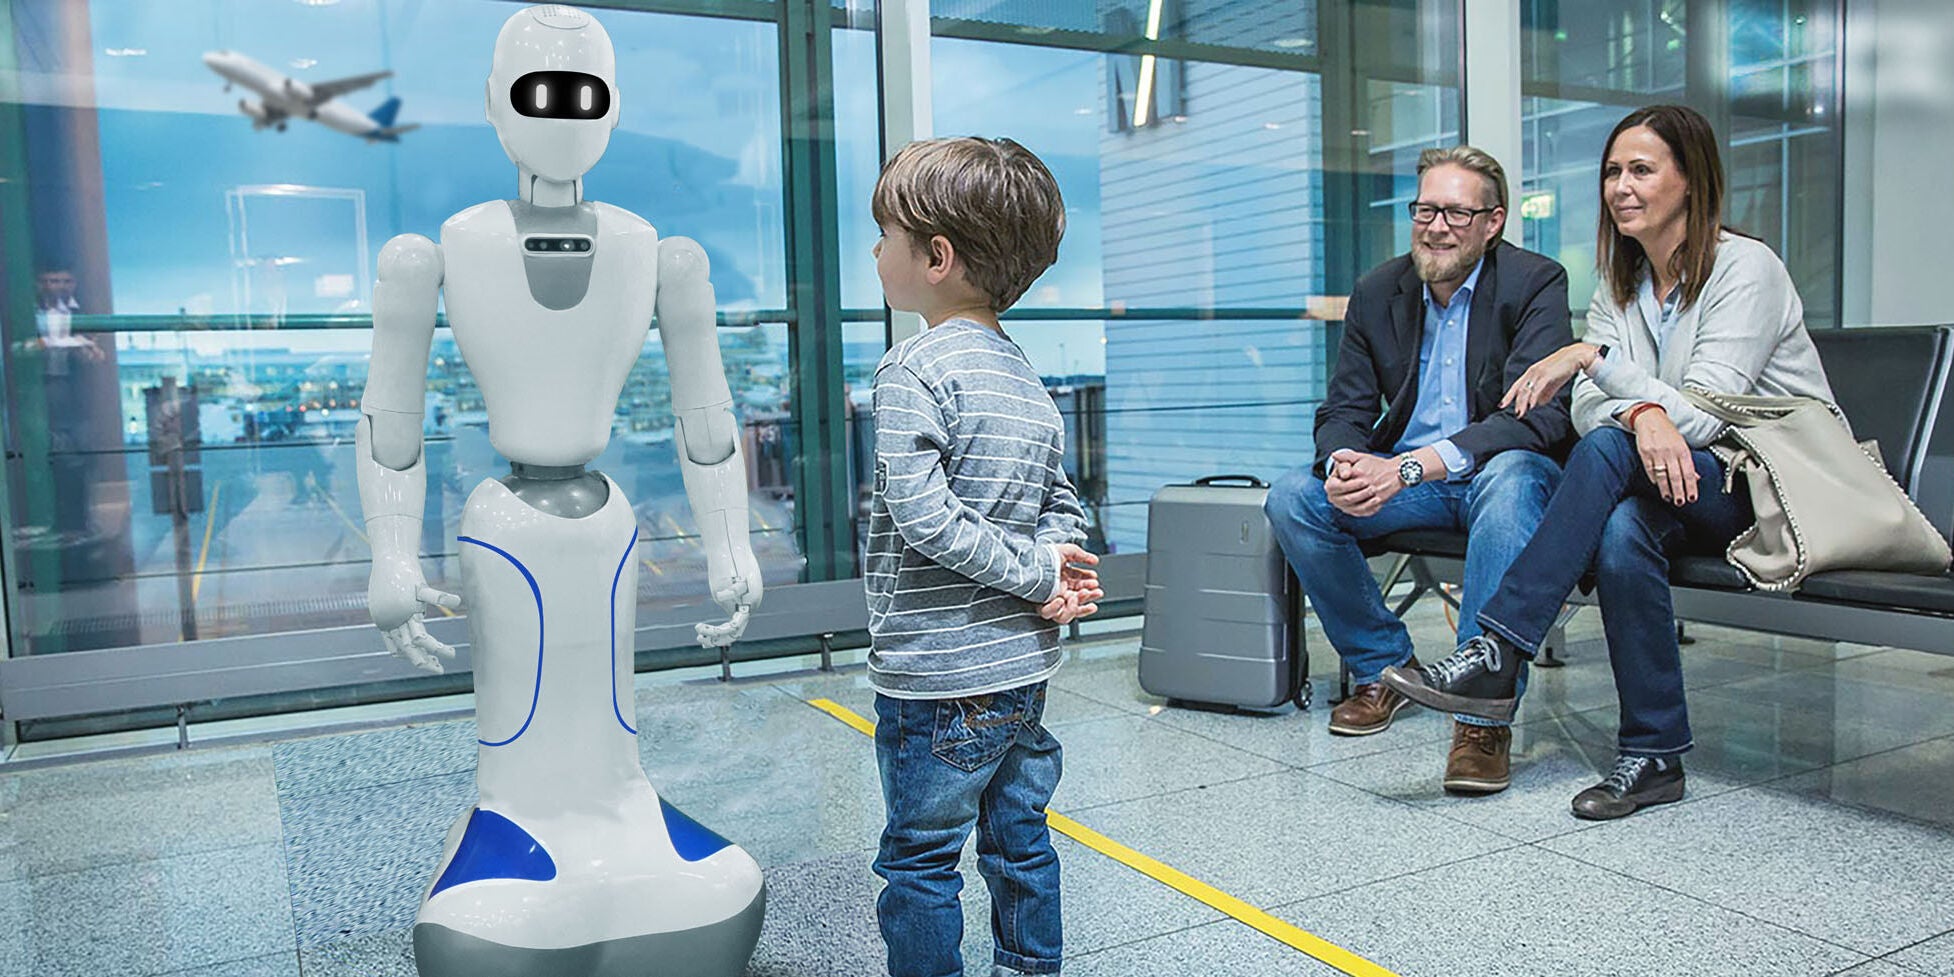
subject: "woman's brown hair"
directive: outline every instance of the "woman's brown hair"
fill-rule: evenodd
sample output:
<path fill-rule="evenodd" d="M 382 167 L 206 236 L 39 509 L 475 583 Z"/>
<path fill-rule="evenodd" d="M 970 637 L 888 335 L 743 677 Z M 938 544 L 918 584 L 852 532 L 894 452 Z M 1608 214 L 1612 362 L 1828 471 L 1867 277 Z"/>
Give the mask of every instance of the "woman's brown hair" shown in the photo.
<path fill-rule="evenodd" d="M 1632 303 L 1646 255 L 1641 243 L 1619 232 L 1605 198 L 1608 160 L 1618 136 L 1637 126 L 1647 127 L 1665 142 L 1685 180 L 1685 237 L 1664 270 L 1683 283 L 1682 307 L 1693 305 L 1707 282 L 1713 269 L 1724 203 L 1725 185 L 1716 135 L 1707 120 L 1695 110 L 1679 105 L 1655 105 L 1633 111 L 1616 125 L 1604 145 L 1600 180 L 1603 196 L 1598 225 L 1597 264 L 1619 306 Z"/>

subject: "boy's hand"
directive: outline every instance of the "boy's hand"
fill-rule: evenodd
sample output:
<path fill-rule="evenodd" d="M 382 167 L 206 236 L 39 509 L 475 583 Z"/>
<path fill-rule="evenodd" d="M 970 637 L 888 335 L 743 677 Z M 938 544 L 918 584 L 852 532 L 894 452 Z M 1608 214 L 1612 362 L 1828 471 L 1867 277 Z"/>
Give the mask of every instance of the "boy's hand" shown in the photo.
<path fill-rule="evenodd" d="M 1097 611 L 1097 601 L 1104 597 L 1104 592 L 1099 583 L 1096 571 L 1071 564 L 1080 563 L 1094 565 L 1099 561 L 1097 556 L 1073 544 L 1058 544 L 1055 548 L 1061 562 L 1059 591 L 1039 609 L 1041 617 L 1062 624 L 1068 624 L 1079 618 L 1091 615 Z"/>
<path fill-rule="evenodd" d="M 1060 624 L 1068 624 L 1080 618 L 1096 613 L 1098 600 L 1105 595 L 1095 584 L 1088 589 L 1063 591 L 1040 608 L 1040 616 Z"/>
<path fill-rule="evenodd" d="M 1061 567 L 1068 567 L 1072 564 L 1083 564 L 1087 566 L 1095 566 L 1099 561 L 1099 556 L 1075 544 L 1067 543 L 1054 544 Z"/>

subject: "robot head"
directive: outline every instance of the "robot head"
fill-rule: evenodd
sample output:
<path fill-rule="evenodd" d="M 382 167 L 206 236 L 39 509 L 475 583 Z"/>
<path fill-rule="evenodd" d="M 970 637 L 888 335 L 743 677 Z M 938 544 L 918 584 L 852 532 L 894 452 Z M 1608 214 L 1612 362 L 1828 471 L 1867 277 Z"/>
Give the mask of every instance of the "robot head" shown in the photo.
<path fill-rule="evenodd" d="M 507 19 L 498 36 L 487 86 L 487 121 L 493 126 L 508 157 L 520 167 L 549 181 L 566 182 L 577 180 L 601 158 L 618 118 L 614 50 L 605 28 L 585 12 L 558 4 L 526 7 Z"/>

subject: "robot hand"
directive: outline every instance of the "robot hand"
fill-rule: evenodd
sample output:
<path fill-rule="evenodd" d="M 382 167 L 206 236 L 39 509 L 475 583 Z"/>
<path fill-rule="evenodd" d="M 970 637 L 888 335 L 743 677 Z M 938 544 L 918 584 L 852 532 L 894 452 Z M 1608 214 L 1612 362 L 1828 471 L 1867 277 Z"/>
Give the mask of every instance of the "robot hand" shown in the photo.
<path fill-rule="evenodd" d="M 751 610 L 761 602 L 763 586 L 760 570 L 748 539 L 741 537 L 730 541 L 729 553 L 708 555 L 709 581 L 714 601 L 732 616 L 729 620 L 720 624 L 702 623 L 695 626 L 696 636 L 703 647 L 724 647 L 730 645 L 742 635 L 749 621 Z"/>
<path fill-rule="evenodd" d="M 457 609 L 461 602 L 457 595 L 439 591 L 427 585 L 417 560 L 408 559 L 396 561 L 375 561 L 369 584 L 368 599 L 369 611 L 389 651 L 421 670 L 436 674 L 444 672 L 442 660 L 451 661 L 455 658 L 454 648 L 432 637 L 426 630 L 423 621 L 424 603 Z"/>

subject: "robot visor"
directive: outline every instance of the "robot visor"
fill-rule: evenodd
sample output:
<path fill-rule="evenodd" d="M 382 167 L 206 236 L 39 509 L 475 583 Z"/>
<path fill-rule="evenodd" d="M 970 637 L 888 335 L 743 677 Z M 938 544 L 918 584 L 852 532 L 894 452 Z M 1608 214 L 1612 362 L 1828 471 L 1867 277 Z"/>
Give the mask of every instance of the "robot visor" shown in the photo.
<path fill-rule="evenodd" d="M 609 87 L 602 79 L 590 74 L 566 71 L 538 71 L 522 75 L 511 85 L 510 102 L 519 115 L 535 118 L 585 120 L 601 119 L 606 116 L 612 103 Z"/>

